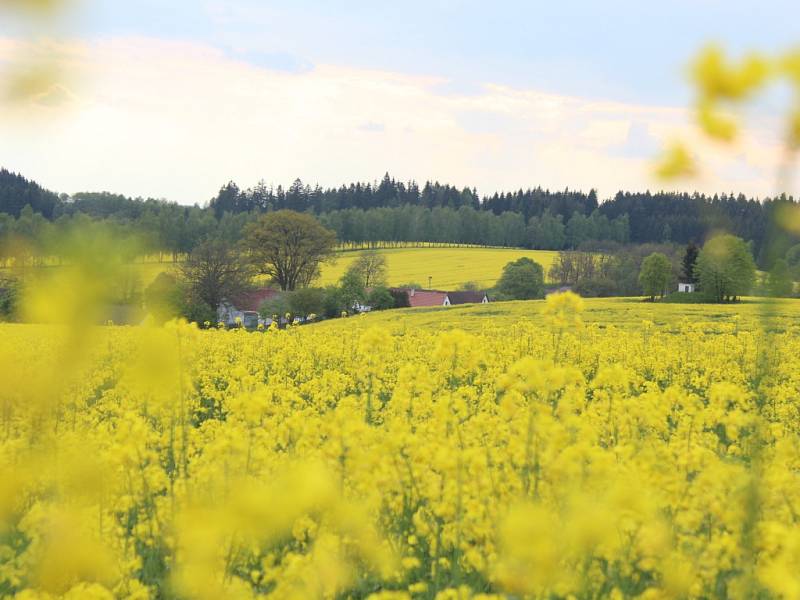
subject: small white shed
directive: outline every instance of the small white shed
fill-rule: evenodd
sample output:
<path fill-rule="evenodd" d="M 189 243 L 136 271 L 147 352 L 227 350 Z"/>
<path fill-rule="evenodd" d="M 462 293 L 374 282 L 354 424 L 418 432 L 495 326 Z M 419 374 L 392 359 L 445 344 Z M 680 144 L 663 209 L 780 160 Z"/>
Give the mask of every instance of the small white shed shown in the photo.
<path fill-rule="evenodd" d="M 693 283 L 680 282 L 678 285 L 678 293 L 695 293 L 695 284 Z"/>

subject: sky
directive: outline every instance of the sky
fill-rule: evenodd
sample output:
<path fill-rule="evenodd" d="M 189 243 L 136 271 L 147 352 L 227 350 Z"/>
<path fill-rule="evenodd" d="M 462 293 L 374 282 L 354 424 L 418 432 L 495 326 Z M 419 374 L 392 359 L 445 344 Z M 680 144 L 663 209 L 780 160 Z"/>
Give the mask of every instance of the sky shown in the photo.
<path fill-rule="evenodd" d="M 700 178 L 668 186 L 712 192 L 741 192 L 758 197 L 773 194 L 782 144 L 778 119 L 786 100 L 779 94 L 767 98 L 746 116 L 748 125 L 738 145 L 723 149 L 699 140 L 691 124 L 691 90 L 686 76 L 688 62 L 706 43 L 719 42 L 735 57 L 753 49 L 772 54 L 800 43 L 800 7 L 792 1 L 676 0 L 666 3 L 621 0 L 540 2 L 536 1 L 409 0 L 394 3 L 374 1 L 164 0 L 73 0 L 68 8 L 44 20 L 0 12 L 0 80 L 16 66 L 52 59 L 59 65 L 57 85 L 31 105 L 0 108 L 0 164 L 59 192 L 102 191 L 204 204 L 230 179 L 247 188 L 260 181 L 287 186 L 298 176 L 306 183 L 327 186 L 380 179 L 386 171 L 398 179 L 432 180 L 477 188 L 482 193 L 531 187 L 597 189 L 602 199 L 624 190 L 660 189 L 666 185 L 651 178 L 655 157 L 672 139 L 686 139 L 703 161 Z"/>

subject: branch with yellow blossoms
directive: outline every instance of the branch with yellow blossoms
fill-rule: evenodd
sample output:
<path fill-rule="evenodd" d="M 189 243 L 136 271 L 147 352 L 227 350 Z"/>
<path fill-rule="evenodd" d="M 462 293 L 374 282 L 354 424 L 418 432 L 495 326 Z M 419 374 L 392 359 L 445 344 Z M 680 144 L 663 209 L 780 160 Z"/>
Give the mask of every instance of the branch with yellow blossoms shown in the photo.
<path fill-rule="evenodd" d="M 756 53 L 750 54 L 738 61 L 730 60 L 719 46 L 709 46 L 702 51 L 691 65 L 690 74 L 695 96 L 692 110 L 695 124 L 706 138 L 728 146 L 738 139 L 741 128 L 741 113 L 746 104 L 773 84 L 787 84 L 792 93 L 792 99 L 782 118 L 783 137 L 785 148 L 780 185 L 786 185 L 785 175 L 800 146 L 800 50 L 793 50 L 777 56 L 768 56 Z M 655 169 L 656 175 L 665 180 L 696 176 L 700 170 L 695 157 L 683 142 L 675 142 L 664 152 Z"/>

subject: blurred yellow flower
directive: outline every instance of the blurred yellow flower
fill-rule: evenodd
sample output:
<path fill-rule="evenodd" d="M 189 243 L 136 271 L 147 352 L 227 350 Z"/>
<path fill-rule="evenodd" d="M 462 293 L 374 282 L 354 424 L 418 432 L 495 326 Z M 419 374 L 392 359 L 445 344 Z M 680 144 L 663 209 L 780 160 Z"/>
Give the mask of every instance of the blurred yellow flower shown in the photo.
<path fill-rule="evenodd" d="M 692 177 L 697 174 L 697 169 L 694 158 L 683 144 L 679 143 L 674 143 L 667 148 L 664 154 L 659 160 L 655 168 L 655 173 L 657 177 L 664 180 L 668 180 L 680 178 Z"/>
<path fill-rule="evenodd" d="M 706 101 L 714 102 L 720 99 L 731 100 L 742 100 L 759 88 L 767 81 L 771 71 L 770 63 L 761 56 L 754 53 L 744 57 L 739 65 L 731 64 L 720 47 L 711 45 L 701 51 L 691 68 L 692 78 L 700 93 L 701 98 Z"/>

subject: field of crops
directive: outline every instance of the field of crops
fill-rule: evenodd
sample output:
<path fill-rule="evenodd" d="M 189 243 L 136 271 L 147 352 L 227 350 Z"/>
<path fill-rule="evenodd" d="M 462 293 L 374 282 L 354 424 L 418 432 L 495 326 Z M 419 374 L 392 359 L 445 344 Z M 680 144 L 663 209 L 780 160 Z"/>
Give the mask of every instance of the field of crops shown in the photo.
<path fill-rule="evenodd" d="M 465 247 L 457 248 L 433 247 L 435 248 L 407 248 L 378 250 L 387 259 L 388 284 L 393 285 L 416 283 L 428 288 L 430 276 L 430 286 L 435 289 L 453 290 L 467 282 L 474 282 L 483 288 L 489 288 L 493 286 L 507 263 L 523 257 L 529 257 L 543 266 L 546 274 L 558 253 L 554 251 L 545 251 L 514 249 Z M 361 252 L 338 252 L 338 258 L 335 264 L 323 266 L 320 283 L 324 285 L 336 283 L 350 265 Z"/>
<path fill-rule="evenodd" d="M 800 301 L 792 299 L 774 299 L 768 302 L 761 298 L 746 298 L 738 304 L 691 304 L 651 303 L 639 298 L 618 297 L 601 299 L 584 299 L 583 320 L 601 330 L 610 328 L 639 329 L 646 323 L 661 331 L 674 333 L 692 323 L 699 326 L 732 323 L 750 330 L 764 326 L 774 329 L 776 323 L 789 323 L 800 318 Z M 412 328 L 433 331 L 460 329 L 472 333 L 478 333 L 487 329 L 511 328 L 518 324 L 542 327 L 546 324 L 542 311 L 546 301 L 517 301 L 477 305 L 466 305 L 383 311 L 357 317 L 366 324 L 377 326 L 397 334 Z M 322 328 L 338 328 L 344 325 L 334 321 L 327 321 L 315 326 Z"/>
<path fill-rule="evenodd" d="M 546 273 L 558 252 L 516 249 L 465 247 L 454 248 L 438 247 L 383 249 L 377 251 L 387 258 L 388 285 L 400 285 L 414 282 L 427 287 L 429 280 L 434 288 L 453 290 L 467 282 L 474 282 L 489 289 L 499 277 L 504 265 L 523 256 L 531 258 L 542 265 Z M 348 267 L 363 251 L 338 251 L 335 262 L 324 265 L 318 285 L 336 284 Z M 150 260 L 131 264 L 131 268 L 146 288 L 160 272 L 174 272 L 175 264 L 168 260 L 161 262 Z M 53 266 L 39 269 L 57 269 L 61 267 Z"/>
<path fill-rule="evenodd" d="M 27 598 L 371 598 L 375 599 L 606 598 L 797 598 L 800 586 L 800 328 L 798 302 L 731 306 L 655 305 L 623 300 L 585 300 L 567 293 L 541 301 L 383 313 L 275 332 L 203 331 L 176 323 L 160 329 L 111 327 L 86 330 L 76 326 L 0 325 L 0 596 Z"/>

